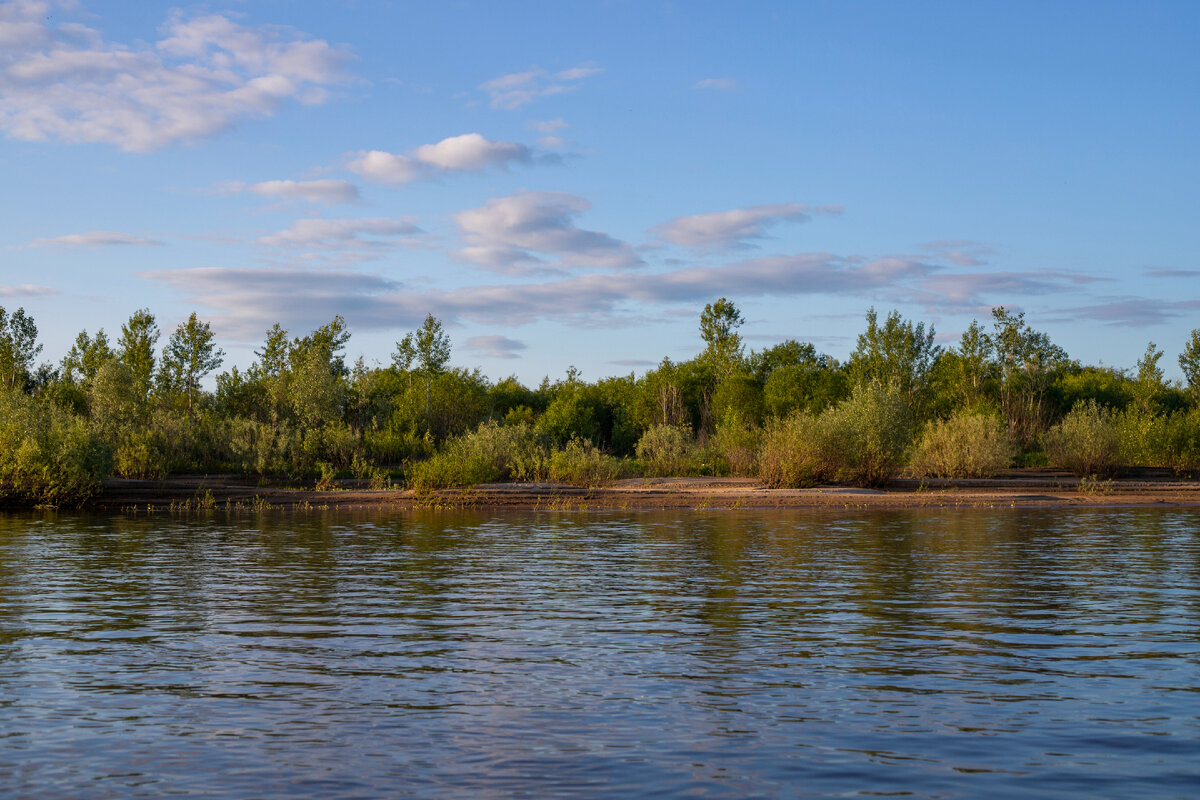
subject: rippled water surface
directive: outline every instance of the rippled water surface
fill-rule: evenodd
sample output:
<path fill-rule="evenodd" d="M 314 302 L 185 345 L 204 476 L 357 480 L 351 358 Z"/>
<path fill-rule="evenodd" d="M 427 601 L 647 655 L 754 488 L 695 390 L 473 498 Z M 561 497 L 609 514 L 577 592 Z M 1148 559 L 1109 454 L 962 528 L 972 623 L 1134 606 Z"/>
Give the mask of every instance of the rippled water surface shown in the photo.
<path fill-rule="evenodd" d="M 1200 797 L 1200 511 L 1014 511 L 830 514 L 739 512 L 619 514 L 262 515 L 171 518 L 0 516 L 0 797 L 420 797 L 693 795 L 702 797 L 904 795 L 923 797 Z"/>

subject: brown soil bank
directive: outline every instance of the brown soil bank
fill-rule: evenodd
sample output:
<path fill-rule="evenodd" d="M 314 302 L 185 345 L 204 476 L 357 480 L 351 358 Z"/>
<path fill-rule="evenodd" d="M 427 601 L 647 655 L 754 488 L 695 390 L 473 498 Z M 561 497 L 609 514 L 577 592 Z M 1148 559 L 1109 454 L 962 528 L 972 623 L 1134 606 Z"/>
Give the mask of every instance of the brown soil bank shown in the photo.
<path fill-rule="evenodd" d="M 368 490 L 362 482 L 344 481 L 334 490 L 315 490 L 261 485 L 237 476 L 177 476 L 164 481 L 108 480 L 92 507 L 104 510 L 235 509 L 284 508 L 396 509 L 450 507 L 535 509 L 866 508 L 887 509 L 955 507 L 1002 508 L 1011 507 L 1138 506 L 1165 505 L 1200 506 L 1200 481 L 1180 480 L 1167 473 L 1151 473 L 1110 481 L 1083 481 L 1065 472 L 1036 469 L 1011 471 L 993 479 L 940 481 L 896 480 L 880 490 L 830 485 L 807 489 L 769 489 L 753 478 L 640 478 L 623 480 L 601 488 L 584 488 L 567 485 L 512 483 L 423 492 L 397 489 Z"/>

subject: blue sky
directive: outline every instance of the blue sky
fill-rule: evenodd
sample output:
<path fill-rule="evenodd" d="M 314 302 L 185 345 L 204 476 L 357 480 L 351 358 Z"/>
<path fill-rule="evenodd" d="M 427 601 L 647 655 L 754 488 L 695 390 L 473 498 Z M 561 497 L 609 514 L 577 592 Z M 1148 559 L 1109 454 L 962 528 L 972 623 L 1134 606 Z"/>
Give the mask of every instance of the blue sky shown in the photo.
<path fill-rule="evenodd" d="M 700 348 L 697 319 L 704 304 L 725 295 L 741 307 L 751 348 L 797 337 L 840 359 L 848 355 L 870 306 L 933 323 L 946 344 L 995 305 L 1013 306 L 1081 362 L 1131 367 L 1152 339 L 1165 350 L 1169 376 L 1189 330 L 1200 326 L 1200 155 L 1200 3 L 456 2 L 233 2 L 198 5 L 20 0 L 0 4 L 0 306 L 26 308 L 39 323 L 47 359 L 58 361 L 79 329 L 116 331 L 133 310 L 149 306 L 166 332 L 194 309 L 212 325 L 231 363 L 246 365 L 273 321 L 300 335 L 342 313 L 352 330 L 350 354 L 386 364 L 396 341 L 431 312 L 444 321 L 454 343 L 453 363 L 532 383 L 576 365 L 588 379 L 643 370 L 665 357 L 688 358 Z"/>

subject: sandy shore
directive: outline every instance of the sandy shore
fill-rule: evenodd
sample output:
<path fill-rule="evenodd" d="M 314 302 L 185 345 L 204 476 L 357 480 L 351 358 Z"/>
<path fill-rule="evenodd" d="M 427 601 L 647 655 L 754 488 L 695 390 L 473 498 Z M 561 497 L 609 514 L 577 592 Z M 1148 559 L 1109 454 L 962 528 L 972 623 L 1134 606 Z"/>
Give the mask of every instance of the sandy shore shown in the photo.
<path fill-rule="evenodd" d="M 398 489 L 368 490 L 362 482 L 344 481 L 336 489 L 323 491 L 264 485 L 236 476 L 177 476 L 164 481 L 109 480 L 92 506 L 102 510 L 158 510 L 218 508 L 345 509 L 391 509 L 456 507 L 532 509 L 598 509 L 837 508 L 870 508 L 885 509 L 959 507 L 997 508 L 1040 507 L 1200 506 L 1200 481 L 1176 479 L 1168 474 L 1152 474 L 1101 482 L 1083 482 L 1068 473 L 1040 469 L 1012 471 L 992 479 L 943 481 L 896 480 L 880 490 L 831 485 L 807 489 L 769 489 L 753 478 L 631 478 L 600 488 L 524 483 L 488 484 L 468 488 L 425 492 Z"/>

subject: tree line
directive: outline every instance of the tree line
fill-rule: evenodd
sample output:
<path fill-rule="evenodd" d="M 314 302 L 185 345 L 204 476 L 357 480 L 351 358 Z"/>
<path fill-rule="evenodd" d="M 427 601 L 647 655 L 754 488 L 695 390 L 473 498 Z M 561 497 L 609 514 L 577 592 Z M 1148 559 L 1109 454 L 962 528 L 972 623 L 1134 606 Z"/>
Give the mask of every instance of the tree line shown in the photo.
<path fill-rule="evenodd" d="M 217 373 L 213 392 L 203 386 L 225 363 L 210 326 L 193 313 L 164 338 L 153 313 L 142 308 L 121 325 L 119 336 L 81 331 L 60 361 L 39 363 L 38 325 L 23 309 L 0 314 L 0 499 L 23 504 L 84 501 L 106 476 L 157 478 L 176 472 L 230 472 L 297 479 L 355 476 L 380 485 L 394 479 L 416 485 L 444 485 L 498 477 L 535 478 L 657 473 L 758 474 L 777 486 L 842 479 L 879 483 L 903 467 L 954 474 L 978 468 L 940 466 L 955 451 L 995 451 L 998 465 L 1052 463 L 1065 423 L 1091 413 L 1093 439 L 1103 427 L 1117 460 L 1132 465 L 1200 469 L 1200 328 L 1192 332 L 1179 359 L 1184 383 L 1165 381 L 1161 350 L 1151 342 L 1134 368 L 1081 365 L 1013 310 L 997 307 L 985 325 L 975 320 L 953 347 L 938 346 L 933 326 L 869 309 L 854 350 L 844 363 L 797 339 L 749 352 L 739 332 L 744 320 L 736 305 L 723 297 L 705 306 L 699 318 L 700 352 L 689 360 L 665 359 L 645 373 L 583 381 L 577 369 L 529 388 L 514 377 L 491 381 L 478 370 L 450 366 L 451 339 L 433 315 L 397 342 L 391 364 L 379 367 L 346 360 L 350 334 L 342 317 L 299 336 L 276 324 L 267 332 L 251 366 Z M 850 463 L 876 450 L 889 452 L 879 466 Z M 941 451 L 928 442 L 942 435 Z"/>

